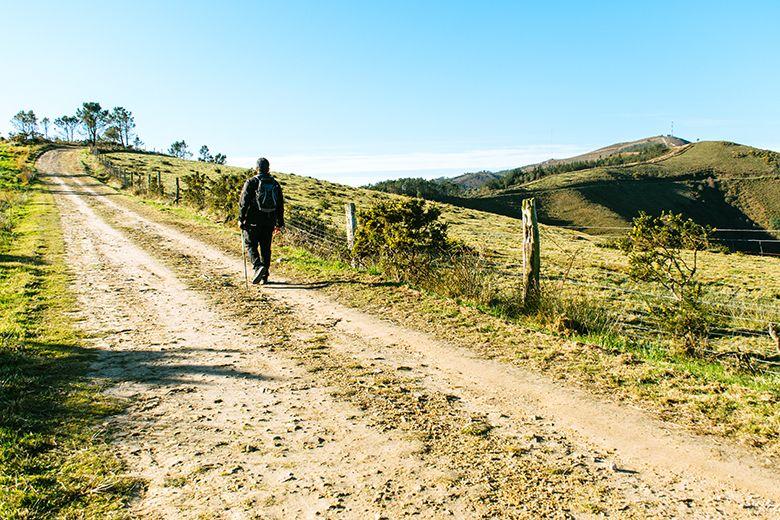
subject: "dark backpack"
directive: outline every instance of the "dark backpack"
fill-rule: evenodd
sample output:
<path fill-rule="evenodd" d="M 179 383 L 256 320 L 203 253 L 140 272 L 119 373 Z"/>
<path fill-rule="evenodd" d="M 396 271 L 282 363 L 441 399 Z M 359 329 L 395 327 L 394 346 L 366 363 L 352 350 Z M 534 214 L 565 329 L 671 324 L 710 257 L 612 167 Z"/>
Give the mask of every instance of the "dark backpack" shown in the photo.
<path fill-rule="evenodd" d="M 259 184 L 256 193 L 256 200 L 258 209 L 262 212 L 267 213 L 272 213 L 276 211 L 277 207 L 277 185 L 275 180 L 270 177 L 261 177 L 259 180 Z"/>

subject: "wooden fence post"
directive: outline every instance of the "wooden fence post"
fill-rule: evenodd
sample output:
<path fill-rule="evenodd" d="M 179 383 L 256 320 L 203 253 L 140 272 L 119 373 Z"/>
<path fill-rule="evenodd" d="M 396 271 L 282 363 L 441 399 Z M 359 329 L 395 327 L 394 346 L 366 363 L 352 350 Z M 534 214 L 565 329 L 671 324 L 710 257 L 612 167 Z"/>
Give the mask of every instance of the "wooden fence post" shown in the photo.
<path fill-rule="evenodd" d="M 151 185 L 151 175 L 149 172 L 147 175 L 147 180 L 146 189 L 147 195 L 150 191 Z"/>
<path fill-rule="evenodd" d="M 345 204 L 346 228 L 346 233 L 348 249 L 349 248 L 351 252 L 354 246 L 354 242 L 356 226 L 356 209 L 355 204 L 350 202 Z"/>
<path fill-rule="evenodd" d="M 178 205 L 180 201 L 180 190 L 179 177 L 175 177 L 175 196 L 174 203 Z"/>
<path fill-rule="evenodd" d="M 540 245 L 535 198 L 529 198 L 522 201 L 523 241 L 523 294 L 524 306 L 532 305 L 539 296 L 540 286 Z"/>
<path fill-rule="evenodd" d="M 164 196 L 164 190 L 161 181 L 161 174 L 159 170 L 157 172 L 157 189 L 160 196 Z"/>

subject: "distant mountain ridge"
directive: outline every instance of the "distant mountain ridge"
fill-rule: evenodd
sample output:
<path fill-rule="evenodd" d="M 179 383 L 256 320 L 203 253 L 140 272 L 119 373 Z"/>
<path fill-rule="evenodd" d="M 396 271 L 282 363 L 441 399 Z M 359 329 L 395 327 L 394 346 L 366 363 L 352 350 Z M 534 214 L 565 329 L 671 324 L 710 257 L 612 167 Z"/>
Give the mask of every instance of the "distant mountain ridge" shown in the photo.
<path fill-rule="evenodd" d="M 687 140 L 672 135 L 659 135 L 631 141 L 617 143 L 575 156 L 567 158 L 557 159 L 553 158 L 542 162 L 519 166 L 515 168 L 495 172 L 485 170 L 465 173 L 452 178 L 437 179 L 437 181 L 449 182 L 468 190 L 478 189 L 514 172 L 521 171 L 529 171 L 539 167 L 546 167 L 577 162 L 588 162 L 606 158 L 621 154 L 628 154 L 637 153 L 641 149 L 650 145 L 662 145 L 671 149 L 690 144 Z"/>

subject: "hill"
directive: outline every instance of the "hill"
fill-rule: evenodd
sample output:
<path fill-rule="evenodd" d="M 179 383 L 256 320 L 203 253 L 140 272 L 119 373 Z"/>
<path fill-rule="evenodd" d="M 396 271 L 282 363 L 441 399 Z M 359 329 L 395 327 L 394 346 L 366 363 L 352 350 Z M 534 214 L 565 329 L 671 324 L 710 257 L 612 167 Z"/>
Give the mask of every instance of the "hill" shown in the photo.
<path fill-rule="evenodd" d="M 551 166 L 561 164 L 569 164 L 579 162 L 587 162 L 600 160 L 622 154 L 627 156 L 638 155 L 641 151 L 654 146 L 659 146 L 669 150 L 689 144 L 689 141 L 673 136 L 655 136 L 637 140 L 612 144 L 584 154 L 562 159 L 553 159 L 536 164 L 525 166 L 520 168 L 529 171 L 538 166 Z M 498 174 L 505 173 L 512 170 L 507 170 Z"/>
<path fill-rule="evenodd" d="M 449 182 L 457 185 L 465 189 L 472 189 L 479 188 L 493 181 L 500 179 L 503 175 L 499 172 L 484 171 L 466 173 L 452 178 L 435 179 L 439 182 Z"/>
<path fill-rule="evenodd" d="M 655 136 L 632 141 L 617 143 L 575 156 L 561 159 L 550 159 L 546 161 L 495 172 L 487 170 L 465 173 L 455 177 L 438 179 L 435 181 L 451 183 L 461 187 L 465 190 L 474 190 L 487 186 L 510 185 L 512 178 L 522 173 L 527 173 L 539 168 L 551 168 L 556 166 L 574 164 L 583 164 L 598 161 L 603 161 L 620 155 L 622 160 L 630 162 L 632 158 L 637 157 L 651 149 L 659 155 L 689 144 L 689 141 L 673 136 Z M 508 184 L 507 179 L 511 180 Z"/>
<path fill-rule="evenodd" d="M 595 167 L 557 173 L 490 192 L 461 203 L 484 210 L 507 215 L 517 215 L 523 198 L 537 197 L 541 220 L 554 225 L 609 227 L 626 226 L 641 210 L 655 215 L 663 210 L 680 212 L 701 223 L 724 229 L 747 228 L 756 231 L 749 234 L 731 234 L 724 238 L 734 239 L 734 243 L 756 247 L 757 243 L 735 241 L 756 239 L 773 240 L 777 235 L 761 230 L 780 229 L 780 154 L 729 142 L 702 142 L 683 146 L 657 159 L 631 164 Z"/>

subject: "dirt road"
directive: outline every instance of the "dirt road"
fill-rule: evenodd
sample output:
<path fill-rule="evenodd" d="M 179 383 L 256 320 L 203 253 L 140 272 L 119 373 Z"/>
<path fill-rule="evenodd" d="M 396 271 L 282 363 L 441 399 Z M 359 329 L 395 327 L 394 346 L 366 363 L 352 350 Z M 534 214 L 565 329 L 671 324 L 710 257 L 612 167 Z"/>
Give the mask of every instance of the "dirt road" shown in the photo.
<path fill-rule="evenodd" d="M 540 376 L 474 357 L 454 342 L 449 345 L 338 304 L 311 288 L 287 284 L 245 292 L 239 257 L 155 221 L 152 214 L 81 172 L 77 151 L 51 151 L 38 164 L 57 199 L 83 325 L 100 355 L 93 374 L 109 382 L 110 393 L 126 400 L 129 409 L 108 425 L 116 446 L 133 474 L 147 481 L 146 490 L 132 502 L 133 513 L 141 517 L 179 518 L 460 517 L 587 517 L 607 514 L 623 517 L 770 517 L 778 515 L 777 475 L 731 445 L 687 434 L 626 407 L 598 401 L 581 392 L 559 386 Z"/>

